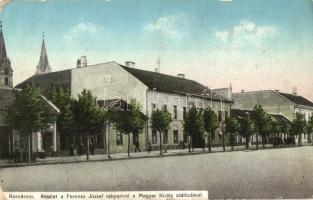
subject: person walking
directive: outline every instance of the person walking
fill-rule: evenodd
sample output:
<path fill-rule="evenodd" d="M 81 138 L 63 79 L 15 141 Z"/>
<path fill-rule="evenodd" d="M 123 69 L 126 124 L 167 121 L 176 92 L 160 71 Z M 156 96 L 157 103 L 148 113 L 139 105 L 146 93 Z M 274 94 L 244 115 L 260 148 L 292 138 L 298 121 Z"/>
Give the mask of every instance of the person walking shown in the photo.
<path fill-rule="evenodd" d="M 137 134 L 135 137 L 135 154 L 137 151 L 141 152 L 139 142 L 139 138 Z"/>

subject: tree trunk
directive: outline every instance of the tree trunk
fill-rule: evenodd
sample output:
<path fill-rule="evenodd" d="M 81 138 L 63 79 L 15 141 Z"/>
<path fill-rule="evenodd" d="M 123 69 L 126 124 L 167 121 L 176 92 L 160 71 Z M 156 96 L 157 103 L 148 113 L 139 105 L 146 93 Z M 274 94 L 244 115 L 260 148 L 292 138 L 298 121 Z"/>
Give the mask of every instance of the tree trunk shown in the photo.
<path fill-rule="evenodd" d="M 210 153 L 211 151 L 211 134 L 212 133 L 208 132 L 208 149 Z"/>
<path fill-rule="evenodd" d="M 221 126 L 222 136 L 223 150 L 225 153 L 225 134 L 223 130 L 223 122 Z"/>
<path fill-rule="evenodd" d="M 301 146 L 301 140 L 302 134 L 300 132 L 298 135 L 298 146 Z"/>
<path fill-rule="evenodd" d="M 86 138 L 87 142 L 86 147 L 86 157 L 88 161 L 89 159 L 89 143 L 90 145 L 89 137 L 89 133 L 87 130 L 86 134 Z"/>
<path fill-rule="evenodd" d="M 265 136 L 262 136 L 262 141 L 263 149 L 265 149 Z"/>
<path fill-rule="evenodd" d="M 188 136 L 189 140 L 189 146 L 188 144 L 189 148 L 189 153 L 191 153 L 191 136 L 190 135 Z"/>
<path fill-rule="evenodd" d="M 128 157 L 130 157 L 130 133 L 128 133 Z"/>
<path fill-rule="evenodd" d="M 249 137 L 246 137 L 245 145 L 246 143 L 246 149 L 250 148 L 249 147 Z"/>
<path fill-rule="evenodd" d="M 31 163 L 32 161 L 32 135 L 31 131 L 28 135 L 28 163 Z"/>
<path fill-rule="evenodd" d="M 190 145 L 192 149 L 192 153 L 194 150 L 193 143 L 193 139 L 191 135 L 190 137 Z"/>
<path fill-rule="evenodd" d="M 162 150 L 162 131 L 159 131 L 160 145 L 160 155 L 163 155 Z"/>
<path fill-rule="evenodd" d="M 258 151 L 259 141 L 259 130 L 257 125 L 256 130 L 257 128 L 256 135 L 256 148 Z"/>

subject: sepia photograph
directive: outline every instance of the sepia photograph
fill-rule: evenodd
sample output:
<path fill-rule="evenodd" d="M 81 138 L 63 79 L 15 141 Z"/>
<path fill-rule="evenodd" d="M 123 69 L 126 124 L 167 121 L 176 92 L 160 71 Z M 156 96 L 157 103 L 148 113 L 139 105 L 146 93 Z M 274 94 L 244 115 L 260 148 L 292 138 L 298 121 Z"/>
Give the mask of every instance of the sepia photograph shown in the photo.
<path fill-rule="evenodd" d="M 218 199 L 313 199 L 313 0 L 98 0 L 0 0 L 0 200 L 58 199 L 71 200 L 98 200 L 102 199 L 119 200 L 195 200 Z"/>

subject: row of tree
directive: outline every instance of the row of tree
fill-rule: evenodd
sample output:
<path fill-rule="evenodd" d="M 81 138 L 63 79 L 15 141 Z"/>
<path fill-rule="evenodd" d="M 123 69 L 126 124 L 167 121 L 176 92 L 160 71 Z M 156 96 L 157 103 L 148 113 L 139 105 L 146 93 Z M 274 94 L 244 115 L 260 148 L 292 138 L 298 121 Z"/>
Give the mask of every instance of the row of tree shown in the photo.
<path fill-rule="evenodd" d="M 49 90 L 48 97 L 60 110 L 59 116 L 54 116 L 49 113 L 37 87 L 32 86 L 28 86 L 21 91 L 16 92 L 15 99 L 10 106 L 8 110 L 7 121 L 12 128 L 17 130 L 28 138 L 28 160 L 32 161 L 32 132 L 43 131 L 51 121 L 57 120 L 58 131 L 62 134 L 72 133 L 86 136 L 87 158 L 89 160 L 89 152 L 90 136 L 101 131 L 108 122 L 112 123 L 116 130 L 128 136 L 128 156 L 130 156 L 130 140 L 131 134 L 138 139 L 138 135 L 143 131 L 147 118 L 141 111 L 139 103 L 133 98 L 128 102 L 120 101 L 119 107 L 104 109 L 97 106 L 97 101 L 90 91 L 84 90 L 78 95 L 78 98 L 72 98 L 70 92 L 66 89 L 62 87 L 54 87 Z M 255 132 L 256 136 L 256 149 L 259 145 L 259 136 L 262 136 L 262 143 L 264 148 L 266 139 L 271 133 L 285 133 L 293 136 L 299 134 L 299 145 L 301 142 L 301 133 L 311 134 L 313 130 L 313 115 L 306 124 L 303 114 L 297 113 L 294 120 L 291 124 L 274 122 L 270 115 L 265 112 L 261 105 L 256 105 L 251 115 L 239 116 L 232 116 L 226 119 L 225 124 L 225 130 L 223 130 L 223 121 L 219 122 L 217 116 L 213 110 L 193 107 L 188 110 L 184 123 L 184 132 L 189 135 L 189 151 L 195 146 L 193 142 L 207 135 L 208 146 L 208 150 L 211 151 L 212 141 L 214 137 L 216 129 L 221 125 L 222 132 L 223 148 L 225 152 L 225 134 L 230 139 L 230 143 L 233 148 L 235 138 L 238 134 L 245 138 L 247 149 L 249 144 L 250 138 Z M 160 154 L 162 154 L 162 134 L 169 128 L 172 121 L 172 115 L 165 109 L 158 109 L 153 111 L 151 118 L 151 128 L 159 131 L 160 141 Z"/>

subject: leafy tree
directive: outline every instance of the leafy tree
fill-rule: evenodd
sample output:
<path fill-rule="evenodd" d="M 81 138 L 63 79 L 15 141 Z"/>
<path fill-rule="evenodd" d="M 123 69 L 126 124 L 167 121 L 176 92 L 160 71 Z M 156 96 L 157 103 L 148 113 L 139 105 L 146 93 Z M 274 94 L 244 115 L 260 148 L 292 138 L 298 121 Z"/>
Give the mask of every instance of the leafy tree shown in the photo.
<path fill-rule="evenodd" d="M 105 114 L 103 110 L 99 109 L 96 105 L 96 97 L 93 96 L 91 91 L 88 90 L 84 90 L 78 95 L 78 99 L 73 100 L 72 108 L 71 108 L 73 116 L 73 122 L 74 126 L 78 129 L 79 133 L 84 134 L 85 134 L 87 141 L 86 140 L 87 154 L 87 160 L 89 160 L 89 154 L 90 136 L 94 131 L 98 131 L 103 127 Z"/>
<path fill-rule="evenodd" d="M 8 109 L 7 117 L 7 121 L 11 128 L 19 130 L 21 134 L 25 134 L 28 139 L 28 162 L 32 162 L 32 133 L 43 130 L 48 127 L 48 123 L 52 121 L 54 116 L 50 112 L 39 92 L 38 88 L 30 85 L 21 91 L 15 91 L 15 100 L 11 104 Z"/>
<path fill-rule="evenodd" d="M 239 130 L 239 124 L 238 120 L 234 117 L 230 117 L 226 119 L 225 124 L 225 132 L 229 134 L 230 136 L 230 140 L 231 148 L 233 151 L 235 136 L 236 134 Z"/>
<path fill-rule="evenodd" d="M 170 113 L 165 109 L 160 110 L 158 109 L 152 112 L 151 120 L 151 124 L 152 128 L 158 131 L 159 132 L 160 144 L 160 155 L 162 155 L 162 135 L 165 131 L 165 130 L 169 129 L 169 127 L 172 121 L 172 117 Z"/>
<path fill-rule="evenodd" d="M 193 149 L 193 138 L 196 137 L 203 137 L 204 129 L 203 111 L 202 109 L 198 109 L 194 106 L 189 109 L 189 110 L 184 121 L 184 129 L 187 134 L 188 132 L 189 138 L 190 136 L 189 145 L 189 152 L 191 152 L 191 146 Z"/>
<path fill-rule="evenodd" d="M 250 148 L 249 147 L 250 138 L 253 133 L 253 124 L 251 120 L 250 120 L 248 116 L 244 116 L 246 117 L 242 117 L 238 118 L 239 126 L 239 134 L 243 137 L 245 138 L 246 142 L 246 149 Z"/>
<path fill-rule="evenodd" d="M 133 136 L 137 136 L 143 130 L 145 122 L 145 116 L 142 114 L 139 103 L 134 99 L 131 99 L 129 105 L 127 102 L 123 102 L 123 100 L 121 100 L 121 105 L 123 106 L 119 109 L 115 110 L 109 110 L 108 116 L 111 122 L 112 121 L 113 122 L 115 129 L 128 136 L 128 157 L 130 157 L 130 134 L 133 134 Z"/>
<path fill-rule="evenodd" d="M 214 135 L 214 133 L 218 127 L 218 121 L 217 116 L 214 111 L 209 108 L 208 108 L 204 110 L 203 115 L 204 130 L 208 133 L 208 148 L 210 153 L 211 151 L 211 144 L 212 138 Z"/>
<path fill-rule="evenodd" d="M 296 113 L 295 119 L 292 122 L 291 126 L 290 131 L 292 135 L 298 135 L 298 145 L 301 146 L 301 140 L 302 140 L 301 136 L 304 131 L 306 124 L 306 123 L 305 119 L 304 114 L 300 113 Z"/>
<path fill-rule="evenodd" d="M 254 107 L 251 118 L 255 126 L 256 136 L 256 147 L 258 150 L 259 140 L 259 136 L 260 132 L 264 132 L 265 127 L 268 125 L 267 114 L 264 110 L 262 106 L 263 105 L 258 104 Z"/>
<path fill-rule="evenodd" d="M 73 125 L 73 114 L 71 109 L 72 107 L 73 100 L 71 97 L 69 90 L 62 87 L 53 87 L 53 88 L 49 90 L 48 95 L 49 99 L 51 100 L 53 104 L 57 106 L 61 112 L 57 119 L 57 123 L 58 131 L 63 134 L 70 130 Z"/>
<path fill-rule="evenodd" d="M 307 123 L 306 127 L 306 131 L 305 131 L 308 136 L 308 142 L 312 142 L 312 138 L 313 126 L 313 115 L 311 116 L 310 117 Z"/>
<path fill-rule="evenodd" d="M 262 138 L 262 144 L 264 150 L 266 142 L 266 141 L 271 132 L 272 132 L 273 128 L 273 123 L 270 115 L 268 114 L 267 113 L 264 120 L 264 125 L 260 131 L 261 132 L 259 132 Z"/>

